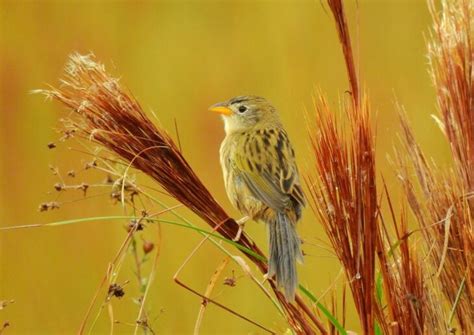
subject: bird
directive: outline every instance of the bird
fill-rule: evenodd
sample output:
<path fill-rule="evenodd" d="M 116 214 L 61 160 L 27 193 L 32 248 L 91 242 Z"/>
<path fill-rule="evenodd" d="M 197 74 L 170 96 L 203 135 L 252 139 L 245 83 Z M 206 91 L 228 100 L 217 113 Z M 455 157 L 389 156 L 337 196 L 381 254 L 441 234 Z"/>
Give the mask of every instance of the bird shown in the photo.
<path fill-rule="evenodd" d="M 264 98 L 252 95 L 247 96 L 238 96 L 226 101 L 212 105 L 208 110 L 221 114 L 224 122 L 225 137 L 220 148 L 220 161 L 223 173 L 225 188 L 231 204 L 245 216 L 239 222 L 239 230 L 234 241 L 239 239 L 245 222 L 249 220 L 265 222 L 268 231 L 269 253 L 268 271 L 265 278 L 275 278 L 278 287 L 282 288 L 287 301 L 294 302 L 298 282 L 296 262 L 303 263 L 301 241 L 296 230 L 296 224 L 301 218 L 306 202 L 295 159 L 295 153 L 275 107 Z"/>

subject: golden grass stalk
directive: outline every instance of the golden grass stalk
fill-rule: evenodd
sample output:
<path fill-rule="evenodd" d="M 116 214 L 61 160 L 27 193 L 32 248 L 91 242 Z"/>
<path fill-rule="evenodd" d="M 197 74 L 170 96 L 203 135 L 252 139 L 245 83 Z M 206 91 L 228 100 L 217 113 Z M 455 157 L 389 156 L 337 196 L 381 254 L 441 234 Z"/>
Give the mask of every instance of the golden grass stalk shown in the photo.
<path fill-rule="evenodd" d="M 411 177 L 409 170 L 407 160 L 400 158 L 400 165 L 406 167 L 400 171 L 400 176 L 408 202 L 422 233 L 426 246 L 426 260 L 425 265 L 431 276 L 431 290 L 442 290 L 448 303 L 449 313 L 456 316 L 463 333 L 472 333 L 474 329 L 474 300 L 473 264 L 472 260 L 474 249 L 473 210 L 469 202 L 474 197 L 474 193 L 466 190 L 464 181 L 456 171 L 442 173 L 434 164 L 430 164 L 415 141 L 414 136 L 405 119 L 402 119 L 406 149 L 409 154 L 410 163 L 416 174 L 416 178 Z M 451 328 L 451 317 L 445 320 L 445 327 Z"/>
<path fill-rule="evenodd" d="M 428 46 L 431 73 L 436 92 L 437 103 L 440 115 L 436 119 L 449 143 L 454 161 L 454 169 L 450 171 L 442 171 L 427 159 L 416 142 L 414 135 L 405 117 L 402 117 L 403 139 L 409 158 L 404 160 L 405 151 L 398 153 L 401 166 L 400 177 L 411 209 L 422 232 L 426 247 L 426 264 L 432 276 L 431 281 L 432 290 L 441 290 L 447 302 L 447 307 L 444 331 L 453 331 L 452 318 L 456 317 L 460 332 L 464 334 L 474 334 L 474 267 L 473 263 L 474 245 L 474 71 L 473 26 L 474 4 L 468 0 L 443 1 L 441 3 L 441 11 L 437 14 L 433 1 L 429 2 L 434 24 Z M 411 177 L 408 161 L 415 172 L 416 178 Z"/>
<path fill-rule="evenodd" d="M 131 166 L 143 172 L 155 180 L 171 195 L 198 215 L 216 231 L 227 239 L 232 239 L 237 235 L 238 224 L 228 216 L 199 179 L 183 156 L 178 147 L 164 129 L 155 125 L 145 114 L 137 101 L 120 87 L 118 80 L 109 75 L 102 64 L 98 63 L 92 55 L 72 54 L 70 58 L 61 87 L 40 91 L 45 95 L 62 103 L 74 112 L 71 118 L 63 120 L 64 126 L 70 131 L 74 132 L 100 144 L 121 158 Z M 285 313 L 288 321 L 297 334 L 312 334 L 317 329 L 325 335 L 326 329 L 317 317 L 298 295 L 295 304 L 289 304 L 278 290 L 273 280 L 269 279 L 270 284 Z M 262 273 L 267 273 L 267 266 L 262 252 L 247 235 L 243 234 L 238 242 L 239 245 L 253 251 L 254 255 L 246 254 Z"/>
<path fill-rule="evenodd" d="M 458 174 L 463 180 L 466 189 L 474 190 L 474 68 L 474 30 L 474 3 L 469 0 L 443 0 L 441 14 L 437 14 L 433 1 L 429 1 L 431 14 L 433 19 L 433 28 L 428 46 L 428 53 L 432 78 L 436 91 L 437 103 L 442 122 L 442 128 L 450 144 Z"/>

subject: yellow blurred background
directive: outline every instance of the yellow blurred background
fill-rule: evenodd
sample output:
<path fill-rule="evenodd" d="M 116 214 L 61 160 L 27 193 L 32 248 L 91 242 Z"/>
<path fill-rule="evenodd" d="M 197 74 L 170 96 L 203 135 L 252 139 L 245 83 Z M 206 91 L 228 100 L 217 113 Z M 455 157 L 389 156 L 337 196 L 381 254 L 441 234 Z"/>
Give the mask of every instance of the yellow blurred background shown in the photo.
<path fill-rule="evenodd" d="M 57 196 L 53 186 L 58 180 L 47 166 L 57 166 L 64 175 L 70 169 L 81 170 L 89 157 L 67 148 L 79 146 L 74 142 L 58 143 L 58 119 L 66 114 L 63 106 L 45 101 L 42 97 L 29 94 L 30 90 L 57 83 L 69 54 L 75 51 L 95 54 L 113 74 L 121 77 L 121 83 L 132 91 L 147 112 L 154 111 L 165 128 L 175 135 L 174 122 L 178 125 L 180 141 L 185 156 L 214 195 L 233 216 L 239 217 L 225 196 L 218 159 L 218 148 L 224 135 L 221 120 L 207 111 L 209 105 L 240 94 L 254 94 L 266 97 L 278 108 L 295 147 L 303 175 L 311 172 L 312 159 L 304 122 L 304 108 L 311 110 L 313 89 L 319 88 L 328 94 L 335 108 L 347 87 L 343 58 L 329 11 L 320 0 L 268 1 L 8 1 L 2 0 L 0 8 L 0 227 L 106 215 L 121 215 L 123 210 L 105 195 L 82 200 L 81 191 L 70 191 L 67 199 L 81 200 L 62 204 L 59 211 L 40 213 L 37 208 L 41 202 L 54 200 Z M 95 291 L 126 234 L 123 221 L 102 221 L 56 227 L 0 232 L 0 300 L 16 300 L 0 312 L 0 327 L 7 319 L 11 324 L 4 334 L 64 334 L 76 332 Z M 394 195 L 400 192 L 386 155 L 392 153 L 399 129 L 395 104 L 396 99 L 406 107 L 421 145 L 440 162 L 445 162 L 448 155 L 446 145 L 429 114 L 435 113 L 434 93 L 427 70 L 425 39 L 431 20 L 424 0 L 359 1 L 359 28 L 352 31 L 360 55 L 361 77 L 369 92 L 376 117 L 379 176 L 384 175 Z M 157 274 L 147 305 L 151 327 L 160 334 L 191 334 L 200 304 L 200 299 L 173 283 L 172 276 L 200 239 L 198 234 L 178 227 L 162 225 L 163 238 Z M 320 245 L 328 239 L 308 208 L 299 229 L 305 241 L 306 263 L 299 268 L 301 281 L 319 298 L 331 286 L 340 269 L 337 259 Z M 239 312 L 273 329 L 283 332 L 287 326 L 274 307 L 235 265 L 230 264 L 224 275 L 230 277 L 235 269 L 237 287 L 218 285 L 213 297 Z M 113 301 L 116 333 L 131 334 L 138 310 L 132 299 L 138 295 L 132 258 L 129 254 L 119 276 L 121 282 L 129 280 L 124 298 Z M 224 256 L 217 248 L 206 244 L 191 261 L 182 274 L 182 280 L 203 293 L 211 275 Z M 263 334 L 261 330 L 209 304 L 202 327 L 202 334 Z M 266 237 L 264 225 L 248 224 L 247 231 L 266 250 Z M 93 331 L 98 334 L 109 332 L 109 318 L 104 310 Z M 352 28 L 357 20 L 355 1 L 346 1 Z M 349 307 L 347 329 L 359 331 L 357 318 Z M 181 207 L 178 211 L 206 230 L 205 224 Z M 148 227 L 142 235 L 156 243 L 155 227 Z M 88 173 L 80 173 L 71 183 L 89 182 Z M 59 147 L 49 151 L 47 144 L 53 140 Z M 89 195 L 98 195 L 104 191 L 91 189 Z M 162 201 L 173 204 L 167 196 Z M 150 261 L 144 268 L 149 272 Z"/>

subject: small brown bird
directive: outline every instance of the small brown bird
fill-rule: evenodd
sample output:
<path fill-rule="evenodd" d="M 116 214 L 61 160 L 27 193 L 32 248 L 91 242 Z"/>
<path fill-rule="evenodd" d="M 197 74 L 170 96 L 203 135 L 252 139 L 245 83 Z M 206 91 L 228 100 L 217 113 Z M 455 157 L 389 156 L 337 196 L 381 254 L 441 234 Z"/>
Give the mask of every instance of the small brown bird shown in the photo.
<path fill-rule="evenodd" d="M 226 136 L 220 148 L 220 157 L 226 190 L 232 205 L 247 216 L 238 222 L 243 225 L 247 219 L 260 220 L 266 223 L 269 231 L 269 247 L 270 251 L 268 277 L 276 277 L 277 284 L 283 288 L 288 301 L 294 301 L 298 281 L 296 267 L 296 260 L 302 262 L 303 258 L 300 248 L 300 240 L 296 231 L 296 223 L 301 217 L 302 209 L 305 205 L 305 199 L 300 182 L 293 149 L 275 108 L 263 98 L 255 96 L 240 96 L 211 106 L 210 111 L 223 114 Z M 236 239 L 240 239 L 240 229 Z"/>

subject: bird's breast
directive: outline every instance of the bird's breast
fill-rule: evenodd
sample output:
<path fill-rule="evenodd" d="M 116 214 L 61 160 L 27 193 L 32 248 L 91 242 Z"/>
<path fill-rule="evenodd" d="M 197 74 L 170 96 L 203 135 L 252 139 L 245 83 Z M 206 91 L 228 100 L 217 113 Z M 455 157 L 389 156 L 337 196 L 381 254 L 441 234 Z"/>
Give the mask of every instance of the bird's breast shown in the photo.
<path fill-rule="evenodd" d="M 234 207 L 237 207 L 237 193 L 239 190 L 239 180 L 236 176 L 235 156 L 236 146 L 236 139 L 228 135 L 224 140 L 221 146 L 220 151 L 220 158 L 223 174 L 225 187 L 229 198 Z"/>
<path fill-rule="evenodd" d="M 229 199 L 232 205 L 245 215 L 258 219 L 263 211 L 267 208 L 261 201 L 255 198 L 242 177 L 242 173 L 235 162 L 238 154 L 239 146 L 239 138 L 235 138 L 234 136 L 227 136 L 223 142 L 220 149 L 220 158 L 226 191 Z"/>

